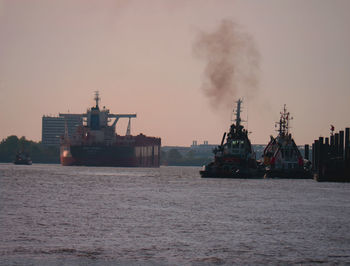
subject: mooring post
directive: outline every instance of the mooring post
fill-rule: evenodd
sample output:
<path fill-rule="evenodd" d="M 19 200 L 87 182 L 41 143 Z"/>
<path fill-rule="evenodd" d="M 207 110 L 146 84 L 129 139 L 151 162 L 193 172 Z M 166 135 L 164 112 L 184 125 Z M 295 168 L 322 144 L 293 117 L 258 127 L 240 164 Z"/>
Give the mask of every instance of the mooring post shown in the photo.
<path fill-rule="evenodd" d="M 315 157 L 314 155 L 315 159 L 314 158 L 315 165 L 314 163 L 315 167 L 315 171 L 318 172 L 319 166 L 319 151 L 320 149 L 319 144 L 319 140 L 315 140 L 315 151 L 314 153 Z"/>
<path fill-rule="evenodd" d="M 343 160 L 344 156 L 344 131 L 339 131 L 339 154 L 342 160 Z"/>
<path fill-rule="evenodd" d="M 339 155 L 339 133 L 335 133 L 334 138 L 335 136 L 334 141 L 334 151 L 337 158 Z"/>
<path fill-rule="evenodd" d="M 325 158 L 324 157 L 324 145 L 323 143 L 324 139 L 323 137 L 319 137 L 318 144 L 319 148 L 318 149 L 318 175 L 319 179 L 322 179 L 323 177 L 322 171 L 323 167 L 323 162 Z"/>
<path fill-rule="evenodd" d="M 330 138 L 330 150 L 329 148 L 331 156 L 333 156 L 335 152 L 334 149 L 335 142 L 335 138 L 334 135 L 331 135 Z"/>
<path fill-rule="evenodd" d="M 316 150 L 315 145 L 315 140 L 314 143 L 312 145 L 312 167 L 314 171 L 316 169 L 315 154 L 315 148 Z"/>
<path fill-rule="evenodd" d="M 309 145 L 307 144 L 305 144 L 304 149 L 304 158 L 307 160 L 309 160 Z"/>
<path fill-rule="evenodd" d="M 345 159 L 346 163 L 349 163 L 350 157 L 350 148 L 349 146 L 350 142 L 350 138 L 349 134 L 350 128 L 345 128 Z"/>
<path fill-rule="evenodd" d="M 320 147 L 322 147 L 323 149 L 324 143 L 324 138 L 323 137 L 319 137 L 319 143 Z M 321 160 L 323 157 L 323 153 L 320 151 L 322 150 L 319 151 L 321 156 L 320 157 Z"/>
<path fill-rule="evenodd" d="M 325 140 L 323 153 L 324 155 L 324 160 L 328 160 L 329 159 L 330 147 L 329 142 L 329 138 L 327 137 L 326 136 Z"/>

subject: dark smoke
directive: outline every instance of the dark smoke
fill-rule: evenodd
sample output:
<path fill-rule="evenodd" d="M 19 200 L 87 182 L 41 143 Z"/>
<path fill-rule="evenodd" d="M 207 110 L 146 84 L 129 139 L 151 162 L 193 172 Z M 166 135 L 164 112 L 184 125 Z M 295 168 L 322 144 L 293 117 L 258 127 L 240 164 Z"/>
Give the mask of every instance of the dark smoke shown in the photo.
<path fill-rule="evenodd" d="M 257 92 L 258 84 L 258 77 L 260 58 L 259 52 L 256 49 L 254 41 L 250 35 L 242 31 L 238 25 L 230 20 L 223 20 L 217 29 L 213 32 L 200 32 L 197 37 L 194 47 L 194 54 L 206 62 L 204 74 L 204 80 L 202 85 L 202 89 L 209 98 L 210 102 L 215 108 L 228 107 L 232 108 L 234 100 L 244 96 L 250 98 L 254 96 Z"/>

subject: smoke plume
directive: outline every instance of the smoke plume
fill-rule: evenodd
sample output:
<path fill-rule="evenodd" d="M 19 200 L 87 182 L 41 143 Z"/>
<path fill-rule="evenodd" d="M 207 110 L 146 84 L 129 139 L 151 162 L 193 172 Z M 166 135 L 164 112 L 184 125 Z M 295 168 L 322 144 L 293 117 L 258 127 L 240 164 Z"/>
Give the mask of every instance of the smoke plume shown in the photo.
<path fill-rule="evenodd" d="M 258 86 L 258 77 L 260 57 L 259 53 L 256 48 L 254 41 L 248 33 L 243 32 L 237 24 L 230 20 L 222 20 L 218 28 L 213 32 L 199 32 L 193 47 L 195 55 L 206 62 L 202 87 L 203 92 L 207 95 L 211 104 L 215 109 L 225 107 L 233 107 L 233 101 L 239 97 L 246 97 L 251 98 L 256 94 Z"/>

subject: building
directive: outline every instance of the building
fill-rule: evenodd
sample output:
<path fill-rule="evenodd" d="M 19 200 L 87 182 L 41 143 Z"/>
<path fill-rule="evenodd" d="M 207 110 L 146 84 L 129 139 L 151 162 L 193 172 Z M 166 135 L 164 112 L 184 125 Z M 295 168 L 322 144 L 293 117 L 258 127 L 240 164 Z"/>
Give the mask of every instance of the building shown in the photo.
<path fill-rule="evenodd" d="M 212 152 L 212 150 L 218 146 L 217 144 L 209 144 L 207 140 L 204 141 L 203 144 L 198 144 L 198 142 L 197 140 L 193 140 L 192 145 L 190 147 L 193 151 L 201 153 Z"/>
<path fill-rule="evenodd" d="M 60 138 L 65 132 L 65 128 L 67 124 L 68 135 L 71 136 L 75 133 L 77 127 L 83 124 L 83 114 L 58 114 L 60 115 L 55 117 L 49 116 L 42 116 L 42 144 L 49 146 L 58 146 L 60 143 Z"/>

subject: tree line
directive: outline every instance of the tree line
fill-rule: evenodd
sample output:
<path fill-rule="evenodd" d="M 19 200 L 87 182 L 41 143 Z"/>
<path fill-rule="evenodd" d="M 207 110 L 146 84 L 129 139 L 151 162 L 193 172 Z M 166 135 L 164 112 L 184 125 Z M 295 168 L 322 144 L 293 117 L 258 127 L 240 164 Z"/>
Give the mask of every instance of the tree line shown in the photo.
<path fill-rule="evenodd" d="M 4 139 L 0 143 L 0 162 L 7 162 L 5 163 L 13 162 L 16 156 L 17 152 L 23 152 L 28 154 L 31 158 L 33 163 L 60 163 L 60 154 L 59 147 L 51 146 L 45 146 L 40 143 L 42 142 L 36 142 L 28 140 L 24 137 L 19 138 L 14 135 L 12 135 Z"/>
<path fill-rule="evenodd" d="M 6 163 L 10 163 L 14 161 L 16 156 L 17 152 L 22 152 L 26 153 L 30 156 L 33 163 L 60 163 L 60 152 L 59 147 L 55 146 L 45 146 L 40 142 L 36 142 L 28 140 L 24 137 L 19 138 L 15 135 L 11 135 L 4 139 L 0 143 L 0 162 Z M 205 155 L 199 155 L 190 150 L 190 151 L 185 154 L 181 154 L 177 149 L 172 149 L 168 151 L 161 150 L 161 165 L 178 166 L 202 166 L 206 164 L 212 160 L 212 158 Z"/>
<path fill-rule="evenodd" d="M 168 151 L 161 151 L 161 164 L 163 165 L 176 166 L 202 166 L 208 163 L 213 160 L 213 156 L 211 154 L 210 156 L 204 155 L 200 155 L 191 150 L 186 153 L 187 154 L 182 154 L 176 149 L 171 149 Z"/>

